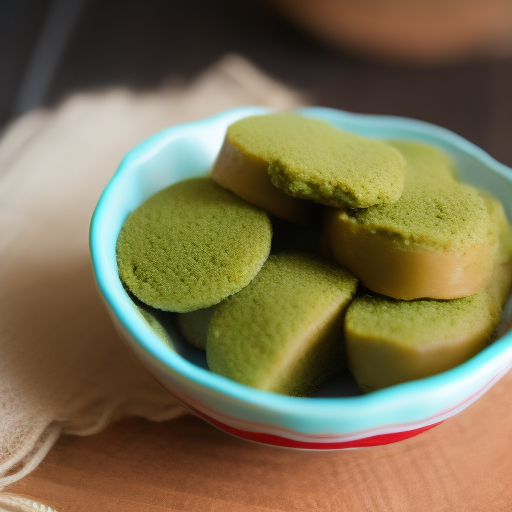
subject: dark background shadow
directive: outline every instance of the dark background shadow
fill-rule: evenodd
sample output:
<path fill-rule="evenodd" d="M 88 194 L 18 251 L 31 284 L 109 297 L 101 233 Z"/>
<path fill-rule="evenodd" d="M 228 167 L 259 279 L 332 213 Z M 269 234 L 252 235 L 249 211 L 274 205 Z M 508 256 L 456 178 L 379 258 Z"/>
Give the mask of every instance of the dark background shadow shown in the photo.
<path fill-rule="evenodd" d="M 151 88 L 167 80 L 192 77 L 227 52 L 236 52 L 248 58 L 263 70 L 285 83 L 306 93 L 312 103 L 359 112 L 408 116 L 435 123 L 455 131 L 480 146 L 508 165 L 512 164 L 512 59 L 425 66 L 405 66 L 371 62 L 327 47 L 297 29 L 263 1 L 217 0 L 164 1 L 160 0 L 0 0 L 0 126 L 29 106 L 54 104 L 73 91 L 113 85 L 123 85 L 138 89 Z M 35 55 L 45 41 L 54 50 L 47 66 L 43 65 L 30 77 Z M 22 93 L 27 90 L 27 83 L 34 89 L 31 100 L 20 105 Z M 37 81 L 47 81 L 43 91 L 36 89 Z M 44 39 L 52 20 L 55 29 Z"/>

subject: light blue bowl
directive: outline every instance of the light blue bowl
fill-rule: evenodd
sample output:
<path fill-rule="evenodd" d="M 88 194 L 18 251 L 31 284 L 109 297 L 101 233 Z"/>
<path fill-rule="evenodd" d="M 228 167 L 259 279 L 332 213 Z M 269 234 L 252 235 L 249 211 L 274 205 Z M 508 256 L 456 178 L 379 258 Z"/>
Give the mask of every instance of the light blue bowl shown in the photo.
<path fill-rule="evenodd" d="M 512 366 L 512 334 L 507 333 L 474 357 L 453 369 L 431 377 L 398 385 L 365 395 L 354 396 L 353 388 L 335 383 L 330 391 L 336 397 L 296 398 L 255 390 L 208 371 L 200 354 L 187 346 L 172 326 L 168 326 L 171 346 L 156 334 L 138 311 L 119 280 L 116 261 L 116 241 L 122 225 L 128 214 L 156 192 L 178 181 L 203 174 L 210 168 L 221 146 L 227 126 L 242 117 L 269 112 L 259 107 L 243 107 L 224 112 L 208 119 L 171 127 L 149 138 L 127 154 L 101 196 L 92 219 L 90 235 L 90 247 L 94 273 L 100 294 L 118 330 L 154 378 L 198 415 L 227 432 L 249 439 L 275 445 L 311 449 L 335 449 L 385 444 L 416 435 L 461 411 L 480 396 Z M 482 150 L 456 134 L 431 124 L 404 118 L 353 114 L 326 108 L 305 108 L 298 111 L 303 115 L 323 119 L 344 130 L 369 137 L 423 141 L 437 146 L 449 153 L 459 165 L 461 178 L 472 185 L 488 190 L 502 201 L 508 217 L 512 219 L 512 170 L 499 163 Z"/>

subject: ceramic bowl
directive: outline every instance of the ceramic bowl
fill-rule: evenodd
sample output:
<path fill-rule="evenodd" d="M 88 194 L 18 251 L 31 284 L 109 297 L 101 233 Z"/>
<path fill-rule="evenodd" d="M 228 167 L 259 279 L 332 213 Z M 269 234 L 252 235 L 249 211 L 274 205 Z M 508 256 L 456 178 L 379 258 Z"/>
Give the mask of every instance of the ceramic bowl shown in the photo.
<path fill-rule="evenodd" d="M 185 343 L 174 327 L 172 319 L 165 325 L 167 341 L 144 319 L 119 280 L 116 261 L 116 241 L 122 225 L 128 214 L 156 192 L 176 182 L 206 173 L 214 160 L 223 140 L 227 126 L 243 117 L 269 112 L 260 107 L 244 107 L 227 111 L 207 119 L 171 127 L 147 139 L 128 153 L 104 191 L 93 215 L 90 234 L 90 248 L 94 272 L 99 292 L 119 332 L 147 370 L 161 385 L 197 415 L 224 431 L 243 438 L 277 446 L 326 450 L 381 445 L 405 439 L 431 428 L 458 413 L 478 398 L 512 367 L 512 335 L 502 326 L 503 334 L 487 348 L 463 364 L 435 376 L 398 385 L 364 395 L 360 394 L 349 376 L 332 381 L 314 398 L 291 397 L 256 390 L 210 372 L 206 367 L 204 354 Z M 326 108 L 305 108 L 299 111 L 302 115 L 321 118 L 344 130 L 370 137 L 416 140 L 436 145 L 450 154 L 459 165 L 462 180 L 492 192 L 503 202 L 508 216 L 512 218 L 512 171 L 466 140 L 443 128 L 411 119 L 354 114 Z"/>

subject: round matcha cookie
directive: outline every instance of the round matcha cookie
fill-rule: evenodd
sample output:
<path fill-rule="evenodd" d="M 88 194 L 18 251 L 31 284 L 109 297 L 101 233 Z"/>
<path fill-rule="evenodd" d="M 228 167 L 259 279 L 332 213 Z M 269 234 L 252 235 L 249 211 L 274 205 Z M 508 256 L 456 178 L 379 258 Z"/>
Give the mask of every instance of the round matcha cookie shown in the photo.
<path fill-rule="evenodd" d="M 399 151 L 380 141 L 366 138 L 339 130 L 327 122 L 290 113 L 279 113 L 245 118 L 228 127 L 226 140 L 243 154 L 267 163 L 271 182 L 288 195 L 337 207 L 348 206 L 356 208 L 363 208 L 379 203 L 396 201 L 402 193 L 405 171 L 405 161 Z"/>
<path fill-rule="evenodd" d="M 447 301 L 427 300 L 401 301 L 381 296 L 365 295 L 354 300 L 348 309 L 345 321 L 345 340 L 348 365 L 359 387 L 366 392 L 436 374 L 454 367 L 470 358 L 486 346 L 500 319 L 501 310 L 499 302 L 483 291 L 469 297 Z"/>
<path fill-rule="evenodd" d="M 130 291 L 145 304 L 167 311 L 186 312 L 214 305 L 246 286 L 259 271 L 269 254 L 272 234 L 271 223 L 266 213 L 259 208 L 246 202 L 208 178 L 197 178 L 178 183 L 163 190 L 153 196 L 128 216 L 121 230 L 117 243 L 117 259 L 120 278 Z"/>
<path fill-rule="evenodd" d="M 217 305 L 215 305 L 210 307 L 186 313 L 178 313 L 176 318 L 178 326 L 184 338 L 192 345 L 202 350 L 206 349 L 207 336 L 210 323 Z"/>
<path fill-rule="evenodd" d="M 493 224 L 491 229 L 496 232 L 499 246 L 494 255 L 492 277 L 485 289 L 469 297 L 452 300 L 396 300 L 382 296 L 367 294 L 353 300 L 348 309 L 345 320 L 345 339 L 348 364 L 359 386 L 366 392 L 407 381 L 425 377 L 447 370 L 465 361 L 482 349 L 489 343 L 499 322 L 502 310 L 508 299 L 512 282 L 512 231 L 501 204 L 489 194 L 485 192 L 484 197 Z"/>
<path fill-rule="evenodd" d="M 403 193 L 399 200 L 392 204 L 384 204 L 350 212 L 350 216 L 357 224 L 367 227 L 367 229 L 390 235 L 396 244 L 407 245 L 418 244 L 434 249 L 442 249 L 449 250 L 455 247 L 467 247 L 486 240 L 489 222 L 489 216 L 485 202 L 478 190 L 455 179 L 455 165 L 449 156 L 435 147 L 420 143 L 405 141 L 390 141 L 390 145 L 400 150 L 408 164 Z"/>
<path fill-rule="evenodd" d="M 239 196 L 281 219 L 304 226 L 311 224 L 318 206 L 313 202 L 300 199 L 288 195 L 272 184 L 268 172 L 269 162 L 260 156 L 244 152 L 238 147 L 232 144 L 226 136 L 220 151 L 211 170 L 211 177 L 220 185 L 230 190 Z"/>
<path fill-rule="evenodd" d="M 408 300 L 422 298 L 450 299 L 468 296 L 484 288 L 490 278 L 497 238 L 490 228 L 491 222 L 486 202 L 478 190 L 456 180 L 454 164 L 448 156 L 436 148 L 423 144 L 403 141 L 390 143 L 403 153 L 408 165 L 402 197 L 396 203 L 375 205 L 365 209 L 332 209 L 326 217 L 325 229 L 331 234 L 330 248 L 335 259 L 347 268 L 367 287 L 373 291 L 399 299 Z"/>
<path fill-rule="evenodd" d="M 136 305 L 137 313 L 141 315 L 144 320 L 150 328 L 171 350 L 176 351 L 172 338 L 162 322 L 162 318 L 159 318 L 158 313 L 162 315 L 167 315 L 170 313 L 162 313 L 161 311 L 157 312 L 157 310 L 151 310 L 147 307 L 142 305 Z"/>
<path fill-rule="evenodd" d="M 298 396 L 310 396 L 322 381 L 342 367 L 342 330 L 343 314 L 356 289 L 357 281 L 344 269 L 322 258 L 300 253 L 282 253 L 277 255 L 271 255 L 256 278 L 245 288 L 225 301 L 217 307 L 210 324 L 206 348 L 207 360 L 210 370 L 241 383 L 263 390 Z"/>

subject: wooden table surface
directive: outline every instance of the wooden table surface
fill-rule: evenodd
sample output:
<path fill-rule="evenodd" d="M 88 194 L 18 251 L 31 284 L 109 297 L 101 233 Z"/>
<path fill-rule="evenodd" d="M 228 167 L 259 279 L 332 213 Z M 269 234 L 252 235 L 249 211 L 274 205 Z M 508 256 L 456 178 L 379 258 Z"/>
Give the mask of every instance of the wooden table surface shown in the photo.
<path fill-rule="evenodd" d="M 90 512 L 129 511 L 133 512 L 204 511 L 234 512 L 261 511 L 416 512 L 462 511 L 510 512 L 512 508 L 512 373 L 509 373 L 480 399 L 458 415 L 435 428 L 414 438 L 387 446 L 325 453 L 287 450 L 260 445 L 232 437 L 189 415 L 176 420 L 160 423 L 131 419 L 119 422 L 97 435 L 84 438 L 63 436 L 37 470 L 5 490 L 39 500 L 61 512 Z"/>

